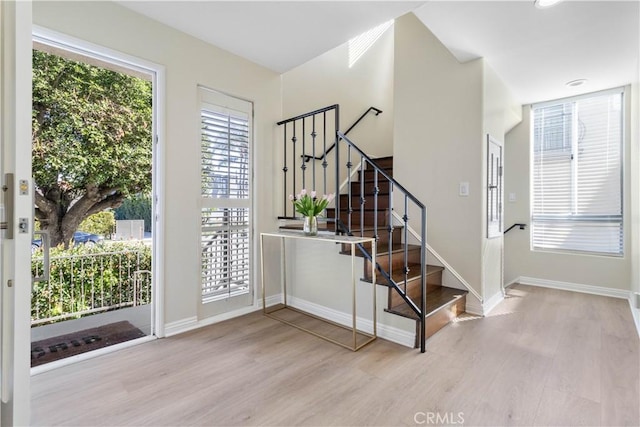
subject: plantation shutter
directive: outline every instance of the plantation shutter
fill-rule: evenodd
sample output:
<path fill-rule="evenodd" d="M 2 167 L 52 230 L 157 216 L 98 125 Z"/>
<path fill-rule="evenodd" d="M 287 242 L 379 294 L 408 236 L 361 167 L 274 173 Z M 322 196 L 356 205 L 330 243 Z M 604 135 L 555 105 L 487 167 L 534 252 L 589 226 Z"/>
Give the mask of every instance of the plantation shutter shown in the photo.
<path fill-rule="evenodd" d="M 201 97 L 206 100 L 201 104 L 201 192 L 202 198 L 201 221 L 202 279 L 202 302 L 214 301 L 250 293 L 251 250 L 250 221 L 250 160 L 251 114 L 252 108 L 251 103 L 214 93 L 204 92 Z"/>
<path fill-rule="evenodd" d="M 532 217 L 532 245 L 534 249 L 546 249 L 576 251 L 613 255 L 623 255 L 622 175 L 623 121 L 622 106 L 623 94 L 621 89 L 573 99 L 533 106 L 533 159 L 532 176 L 533 190 Z"/>

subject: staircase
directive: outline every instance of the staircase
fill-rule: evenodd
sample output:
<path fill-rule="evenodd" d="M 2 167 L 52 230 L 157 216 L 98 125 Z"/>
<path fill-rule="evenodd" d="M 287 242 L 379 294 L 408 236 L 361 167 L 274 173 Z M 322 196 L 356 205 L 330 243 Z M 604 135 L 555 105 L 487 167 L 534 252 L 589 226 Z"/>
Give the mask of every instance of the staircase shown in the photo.
<path fill-rule="evenodd" d="M 350 194 L 340 194 L 340 213 L 339 217 L 342 223 L 347 224 L 351 216 L 351 229 L 358 231 L 351 234 L 375 237 L 374 223 L 376 214 L 378 229 L 385 230 L 377 236 L 376 261 L 405 292 L 410 299 L 416 301 L 420 299 L 421 286 L 420 261 L 421 245 L 403 243 L 403 225 L 388 226 L 394 222 L 389 209 L 391 203 L 388 180 L 378 186 L 377 212 L 369 203 L 375 199 L 375 169 L 365 169 L 358 172 L 358 179 L 350 182 Z M 442 275 L 444 267 L 427 264 L 426 275 L 426 338 L 430 337 L 449 323 L 465 310 L 467 291 L 442 286 Z M 416 347 L 419 347 L 419 317 L 399 294 L 389 288 L 386 312 L 416 320 Z M 393 176 L 393 157 L 385 157 L 372 160 L 390 176 Z M 371 284 L 371 260 L 365 259 L 363 280 Z M 389 283 L 384 276 L 377 274 L 376 284 L 389 287 Z M 327 208 L 327 215 L 329 219 L 337 217 L 335 208 Z M 343 245 L 340 254 L 351 255 L 350 245 Z M 367 253 L 361 249 L 356 249 L 356 256 L 365 257 Z M 360 204 L 360 189 L 364 189 L 364 203 Z M 404 272 L 405 260 L 409 270 L 406 277 Z M 364 249 L 371 251 L 370 245 L 364 245 Z M 351 215 L 348 214 L 351 205 Z"/>
<path fill-rule="evenodd" d="M 320 194 L 329 194 L 327 182 L 333 181 L 332 186 L 339 195 L 335 200 L 335 207 L 326 209 L 327 222 L 324 226 L 337 234 L 376 237 L 376 258 L 372 259 L 371 244 L 357 244 L 356 255 L 364 258 L 364 272 L 363 281 L 372 283 L 371 262 L 376 264 L 376 285 L 388 287 L 388 297 L 385 309 L 388 313 L 416 320 L 416 345 L 422 352 L 426 351 L 426 339 L 444 327 L 465 310 L 467 292 L 442 285 L 443 267 L 426 264 L 426 243 L 427 213 L 425 205 L 393 178 L 393 157 L 372 159 L 345 135 L 371 112 L 378 116 L 382 111 L 372 106 L 343 134 L 339 129 L 339 105 L 333 105 L 279 122 L 283 133 L 283 195 L 298 194 L 301 189 L 314 190 Z M 281 220 L 300 220 L 289 200 L 285 197 Z M 340 247 L 341 254 L 351 255 L 350 245 Z M 283 228 L 297 228 L 295 224 Z"/>

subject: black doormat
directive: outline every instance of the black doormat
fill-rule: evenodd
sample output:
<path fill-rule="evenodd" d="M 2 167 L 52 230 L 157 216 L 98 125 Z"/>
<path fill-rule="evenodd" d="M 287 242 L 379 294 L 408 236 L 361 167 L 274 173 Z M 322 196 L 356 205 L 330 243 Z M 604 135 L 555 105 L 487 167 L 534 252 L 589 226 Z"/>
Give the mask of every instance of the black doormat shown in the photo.
<path fill-rule="evenodd" d="M 31 343 L 31 367 L 37 366 L 57 360 L 116 344 L 145 336 L 146 334 L 127 321 L 122 321 L 94 328 L 84 330 Z"/>

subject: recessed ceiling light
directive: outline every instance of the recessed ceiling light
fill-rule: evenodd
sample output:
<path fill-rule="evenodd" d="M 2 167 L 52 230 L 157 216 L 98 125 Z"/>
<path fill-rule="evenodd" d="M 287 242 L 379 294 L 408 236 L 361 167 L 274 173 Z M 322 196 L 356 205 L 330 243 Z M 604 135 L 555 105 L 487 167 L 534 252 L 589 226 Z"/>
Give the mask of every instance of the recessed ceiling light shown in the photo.
<path fill-rule="evenodd" d="M 578 79 L 567 82 L 566 85 L 568 87 L 575 87 L 580 86 L 586 83 L 587 81 L 587 79 Z"/>
<path fill-rule="evenodd" d="M 536 7 L 542 9 L 551 7 L 562 1 L 563 0 L 534 0 L 534 3 Z"/>

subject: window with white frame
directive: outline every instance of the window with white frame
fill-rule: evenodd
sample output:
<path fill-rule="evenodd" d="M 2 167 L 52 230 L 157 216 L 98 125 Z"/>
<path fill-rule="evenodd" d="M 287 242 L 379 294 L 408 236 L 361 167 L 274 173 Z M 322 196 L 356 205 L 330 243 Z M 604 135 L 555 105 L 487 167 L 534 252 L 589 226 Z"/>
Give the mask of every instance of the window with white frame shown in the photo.
<path fill-rule="evenodd" d="M 574 98 L 533 105 L 532 162 L 532 244 L 533 249 L 570 251 L 619 256 L 623 254 L 623 89 L 617 89 Z"/>
<path fill-rule="evenodd" d="M 248 294 L 250 290 L 251 239 L 250 232 L 250 182 L 251 178 L 250 159 L 252 103 L 200 88 L 201 104 L 200 114 L 201 136 L 201 199 L 202 301 L 207 302 Z"/>

